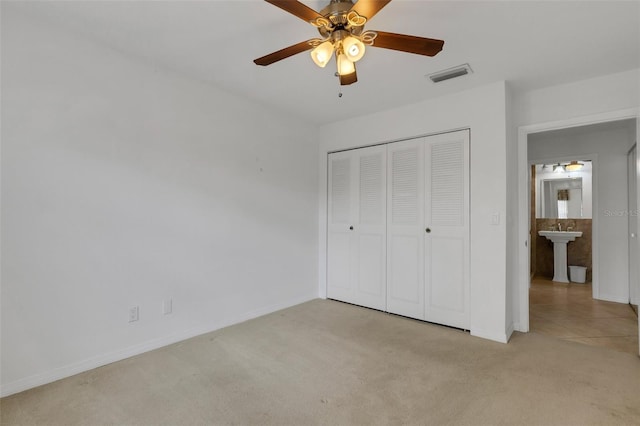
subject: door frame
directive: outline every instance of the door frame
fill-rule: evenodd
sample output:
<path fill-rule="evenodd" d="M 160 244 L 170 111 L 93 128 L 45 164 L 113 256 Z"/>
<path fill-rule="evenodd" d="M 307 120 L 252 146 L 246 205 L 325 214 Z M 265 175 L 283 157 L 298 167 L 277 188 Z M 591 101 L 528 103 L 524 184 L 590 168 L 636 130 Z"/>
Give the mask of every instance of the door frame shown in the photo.
<path fill-rule="evenodd" d="M 555 121 L 522 126 L 518 127 L 518 137 L 517 144 L 518 158 L 517 162 L 518 184 L 518 278 L 517 284 L 518 288 L 518 298 L 517 307 L 520 314 L 518 321 L 516 321 L 514 329 L 521 332 L 529 332 L 529 296 L 530 274 L 529 207 L 529 199 L 530 195 L 529 178 L 530 173 L 527 148 L 529 135 L 535 133 L 589 125 L 636 118 L 638 127 L 640 127 L 640 108 L 625 109 L 586 116 L 577 117 Z M 596 216 L 596 210 L 592 216 Z"/>
<path fill-rule="evenodd" d="M 627 170 L 629 185 L 628 189 L 629 197 L 628 202 L 629 214 L 628 218 L 629 226 L 628 239 L 629 237 L 629 303 L 636 305 L 640 304 L 640 267 L 631 255 L 640 253 L 640 241 L 638 241 L 638 232 L 640 228 L 640 191 L 640 170 L 638 170 L 640 159 L 638 152 L 638 140 L 627 153 L 628 168 Z M 635 241 L 636 252 L 632 252 Z M 638 121 L 635 126 L 640 126 Z M 635 231 L 633 237 L 631 231 Z M 632 282 L 635 277 L 636 283 Z M 640 130 L 636 129 L 638 135 Z M 635 200 L 635 204 L 631 203 Z"/>

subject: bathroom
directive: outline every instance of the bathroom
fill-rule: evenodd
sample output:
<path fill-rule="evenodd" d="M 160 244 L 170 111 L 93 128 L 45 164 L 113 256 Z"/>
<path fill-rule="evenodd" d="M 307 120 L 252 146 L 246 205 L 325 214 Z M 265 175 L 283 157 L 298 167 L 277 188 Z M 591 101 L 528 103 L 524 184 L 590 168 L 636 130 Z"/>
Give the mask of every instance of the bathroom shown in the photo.
<path fill-rule="evenodd" d="M 569 268 L 569 277 L 572 282 L 591 282 L 592 274 L 592 161 L 580 158 L 574 160 L 545 164 L 536 164 L 531 166 L 531 236 L 531 275 L 542 278 L 552 279 L 554 275 L 554 253 L 553 243 L 543 236 L 539 236 L 539 231 L 575 231 L 582 232 L 582 236 L 567 244 L 567 260 L 569 266 L 578 266 L 583 268 Z"/>
<path fill-rule="evenodd" d="M 636 143 L 636 119 L 626 119 L 548 131 L 529 135 L 527 147 L 528 162 L 531 166 L 531 187 L 530 212 L 531 276 L 551 280 L 553 276 L 553 243 L 540 236 L 538 232 L 550 230 L 552 226 L 557 230 L 558 223 L 563 230 L 569 227 L 582 232 L 582 236 L 567 244 L 567 264 L 587 267 L 585 283 L 592 283 L 592 298 L 621 303 L 638 302 L 637 280 L 633 279 L 636 261 L 631 261 L 630 242 L 632 238 L 630 220 L 637 219 L 633 216 L 613 213 L 632 213 L 636 207 L 630 208 L 629 155 Z M 570 183 L 574 178 L 581 178 L 580 191 L 570 185 L 560 188 L 552 182 L 545 184 L 541 182 L 559 179 Z M 567 190 L 544 196 L 544 185 L 550 188 Z M 583 166 L 576 171 L 570 162 L 575 162 Z M 555 197 L 554 202 L 550 202 L 550 197 Z M 564 213 L 562 219 L 558 213 Z M 547 203 L 544 207 L 545 196 Z"/>
<path fill-rule="evenodd" d="M 637 248 L 636 244 L 638 219 L 637 184 L 638 177 L 635 166 L 638 162 L 636 144 L 637 126 L 634 118 L 614 121 L 606 121 L 580 126 L 555 129 L 529 134 L 527 138 L 527 161 L 530 167 L 530 206 L 528 223 L 530 228 L 530 277 L 527 298 L 530 330 L 567 341 L 610 349 L 638 355 L 638 324 L 637 307 L 640 301 L 640 283 L 637 277 Z M 562 248 L 562 238 L 569 238 L 566 248 L 566 260 L 559 256 L 558 264 L 569 266 L 569 277 L 572 281 L 571 266 L 581 266 L 585 282 L 567 283 L 562 272 L 555 279 L 554 248 Z M 546 231 L 581 231 L 574 241 L 566 235 Z M 546 238 L 558 240 L 557 246 Z"/>

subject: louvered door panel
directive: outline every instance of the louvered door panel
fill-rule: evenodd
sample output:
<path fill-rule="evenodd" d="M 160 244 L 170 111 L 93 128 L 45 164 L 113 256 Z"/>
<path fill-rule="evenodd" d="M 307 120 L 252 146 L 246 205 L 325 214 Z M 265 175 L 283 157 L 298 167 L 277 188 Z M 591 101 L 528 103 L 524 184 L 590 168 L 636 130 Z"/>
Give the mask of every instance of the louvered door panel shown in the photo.
<path fill-rule="evenodd" d="M 355 304 L 354 264 L 357 259 L 354 255 L 355 249 L 355 243 L 353 233 L 350 229 L 355 218 L 354 196 L 356 192 L 354 175 L 356 168 L 354 156 L 351 152 L 329 154 L 328 161 L 329 168 L 328 173 L 328 224 L 327 257 L 327 297 Z"/>
<path fill-rule="evenodd" d="M 444 142 L 430 144 L 431 152 L 430 170 L 431 180 L 431 224 L 435 226 L 460 226 L 464 224 L 464 176 L 464 145 L 462 141 Z"/>
<path fill-rule="evenodd" d="M 426 138 L 425 151 L 425 161 L 427 172 L 425 176 L 425 226 L 431 231 L 425 234 L 424 244 L 425 262 L 425 320 L 462 328 L 469 328 L 469 190 L 469 140 L 468 131 L 461 131 Z"/>
<path fill-rule="evenodd" d="M 421 151 L 421 147 L 415 143 L 410 143 L 408 147 L 404 148 L 400 146 L 393 146 L 391 156 L 392 160 L 391 169 L 391 211 L 392 223 L 398 225 L 417 225 L 419 216 L 419 191 L 420 185 L 418 177 L 420 164 L 419 159 Z"/>
<path fill-rule="evenodd" d="M 360 185 L 359 190 L 359 220 L 360 224 L 371 225 L 379 225 L 383 223 L 385 218 L 385 209 L 386 201 L 384 198 L 385 191 L 384 182 L 385 175 L 382 151 L 361 156 L 359 160 L 359 181 Z"/>
<path fill-rule="evenodd" d="M 357 241 L 357 250 L 356 303 L 363 306 L 384 310 L 386 306 L 386 146 L 375 146 L 356 150 L 358 165 L 358 220 L 354 230 Z"/>
<path fill-rule="evenodd" d="M 388 144 L 387 152 L 388 162 L 388 181 L 387 264 L 387 311 L 419 319 L 424 319 L 423 237 L 422 233 L 424 188 L 423 183 L 423 139 Z"/>
<path fill-rule="evenodd" d="M 351 222 L 351 193 L 352 179 L 351 175 L 352 169 L 352 161 L 350 157 L 342 158 L 339 155 L 338 158 L 331 158 L 330 163 L 330 216 L 330 223 L 335 224 L 339 223 L 346 224 Z"/>

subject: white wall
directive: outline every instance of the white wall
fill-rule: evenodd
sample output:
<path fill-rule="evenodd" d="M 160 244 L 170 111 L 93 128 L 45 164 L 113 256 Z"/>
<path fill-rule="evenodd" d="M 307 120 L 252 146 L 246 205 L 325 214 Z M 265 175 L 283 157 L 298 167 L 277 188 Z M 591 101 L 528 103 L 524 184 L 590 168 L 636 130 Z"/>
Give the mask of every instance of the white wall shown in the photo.
<path fill-rule="evenodd" d="M 527 92 L 517 95 L 515 113 L 515 125 L 521 126 L 565 120 L 572 118 L 588 116 L 631 108 L 637 108 L 640 104 L 640 69 L 628 71 Z"/>
<path fill-rule="evenodd" d="M 523 134 L 540 129 L 548 130 L 605 120 L 609 117 L 617 118 L 626 117 L 632 111 L 640 107 L 640 68 L 623 72 L 546 88 L 518 94 L 515 101 L 514 125 L 521 130 Z M 529 276 L 524 263 L 528 257 L 524 244 L 526 240 L 519 235 L 518 271 L 527 271 L 518 277 L 513 277 L 512 281 L 517 288 L 513 295 L 515 329 L 524 330 L 525 314 L 522 280 L 523 275 Z M 520 187 L 518 197 L 519 207 L 526 203 L 526 189 L 526 184 Z M 528 172 L 525 165 L 523 171 L 519 165 L 518 172 L 519 182 Z M 519 158 L 523 158 L 522 151 L 527 149 L 519 141 L 518 146 Z M 518 215 L 520 219 L 529 213 L 518 208 Z M 521 219 L 518 229 L 525 226 Z M 526 151 L 523 156 L 526 164 Z M 516 180 L 516 175 L 510 177 Z"/>
<path fill-rule="evenodd" d="M 597 275 L 598 284 L 596 298 L 623 303 L 627 303 L 629 295 L 628 236 L 628 217 L 620 212 L 628 211 L 627 174 L 627 153 L 633 142 L 635 131 L 635 122 L 632 135 L 627 121 L 588 126 L 575 129 L 546 132 L 529 135 L 528 154 L 529 161 L 536 162 L 545 158 L 592 155 L 597 155 L 594 172 L 597 198 L 597 210 L 592 213 L 596 218 L 597 228 L 593 231 L 597 234 L 598 250 L 598 268 L 593 270 Z"/>
<path fill-rule="evenodd" d="M 506 135 L 506 87 L 504 81 L 460 93 L 324 126 L 320 130 L 320 205 L 319 238 L 320 242 L 319 263 L 319 287 L 321 296 L 326 296 L 326 190 L 327 156 L 328 152 L 464 128 L 471 128 L 471 153 L 470 157 L 471 179 L 471 263 L 470 284 L 471 334 L 503 342 L 508 340 L 510 332 L 505 326 L 506 308 Z M 492 213 L 498 213 L 502 219 L 499 225 L 491 225 Z"/>
<path fill-rule="evenodd" d="M 185 79 L 12 11 L 2 8 L 2 276 L 1 380 L 3 396 L 233 323 L 317 297 L 318 156 L 314 129 L 218 89 Z M 128 308 L 140 306 L 140 321 L 128 324 Z M 173 314 L 162 316 L 162 300 L 173 298 Z"/>

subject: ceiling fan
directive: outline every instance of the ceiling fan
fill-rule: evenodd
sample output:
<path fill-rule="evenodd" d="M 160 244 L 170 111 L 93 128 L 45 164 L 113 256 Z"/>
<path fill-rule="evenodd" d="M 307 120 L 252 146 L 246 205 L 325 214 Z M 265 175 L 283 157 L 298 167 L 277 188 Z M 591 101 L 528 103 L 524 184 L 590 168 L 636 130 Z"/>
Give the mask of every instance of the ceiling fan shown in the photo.
<path fill-rule="evenodd" d="M 442 40 L 378 31 L 364 30 L 365 24 L 392 0 L 357 0 L 354 5 L 353 0 L 333 0 L 319 13 L 297 0 L 264 0 L 292 14 L 316 27 L 321 37 L 301 42 L 254 60 L 257 65 L 266 66 L 304 51 L 311 50 L 311 56 L 316 65 L 324 68 L 335 53 L 338 75 L 341 85 L 349 85 L 357 81 L 355 63 L 363 57 L 366 45 L 428 56 L 434 56 L 441 51 L 444 44 Z"/>

